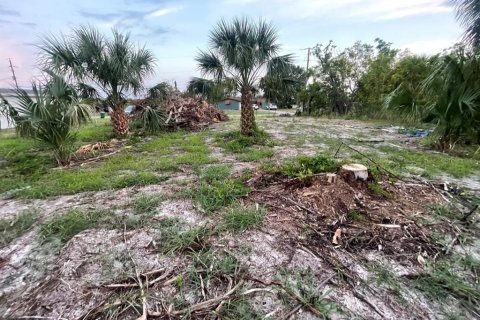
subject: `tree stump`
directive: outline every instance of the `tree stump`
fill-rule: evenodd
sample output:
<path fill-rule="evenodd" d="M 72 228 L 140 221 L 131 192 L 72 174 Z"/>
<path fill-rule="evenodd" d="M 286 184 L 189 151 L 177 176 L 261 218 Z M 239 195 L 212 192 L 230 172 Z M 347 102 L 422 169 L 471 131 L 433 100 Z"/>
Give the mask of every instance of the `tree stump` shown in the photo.
<path fill-rule="evenodd" d="M 359 182 L 364 183 L 369 179 L 369 175 L 368 168 L 365 166 L 361 164 L 345 164 L 339 169 L 338 173 L 346 182 L 350 184 Z"/>

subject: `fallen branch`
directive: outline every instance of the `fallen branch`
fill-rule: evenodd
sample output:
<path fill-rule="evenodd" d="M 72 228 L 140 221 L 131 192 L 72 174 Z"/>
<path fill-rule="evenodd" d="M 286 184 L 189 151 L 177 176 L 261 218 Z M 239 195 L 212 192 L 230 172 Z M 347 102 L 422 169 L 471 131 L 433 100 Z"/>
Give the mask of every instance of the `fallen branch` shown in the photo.
<path fill-rule="evenodd" d="M 305 207 L 299 203 L 289 198 L 285 197 L 282 196 L 282 198 L 293 204 L 297 206 L 305 211 L 314 215 L 320 215 L 319 213 Z"/>
<path fill-rule="evenodd" d="M 227 300 L 243 285 L 244 281 L 240 280 L 233 288 L 222 296 L 210 299 L 196 304 L 187 308 L 179 310 L 169 312 L 168 315 L 178 316 L 195 312 L 201 311 L 206 309 L 210 309 L 218 303 Z M 165 312 L 148 311 L 148 316 L 156 317 L 165 316 Z"/>

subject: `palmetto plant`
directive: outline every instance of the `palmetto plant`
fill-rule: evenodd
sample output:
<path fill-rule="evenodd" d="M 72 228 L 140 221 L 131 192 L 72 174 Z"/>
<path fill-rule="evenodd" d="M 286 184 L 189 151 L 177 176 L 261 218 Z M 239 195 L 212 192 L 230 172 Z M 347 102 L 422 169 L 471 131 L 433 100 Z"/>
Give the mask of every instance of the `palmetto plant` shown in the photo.
<path fill-rule="evenodd" d="M 61 77 L 57 75 L 52 75 L 52 77 L 46 85 L 42 86 L 33 85 L 33 98 L 24 89 L 16 89 L 16 104 L 11 103 L 0 96 L 3 103 L 0 104 L 0 113 L 4 114 L 11 121 L 15 124 L 18 134 L 23 137 L 33 138 L 46 144 L 52 148 L 54 152 L 54 156 L 59 165 L 65 165 L 69 163 L 73 149 L 73 144 L 76 139 L 76 134 L 73 129 L 90 120 L 91 110 L 91 106 L 81 103 L 76 93 L 75 88 L 70 85 Z"/>
<path fill-rule="evenodd" d="M 247 135 L 254 135 L 255 127 L 254 114 L 252 106 L 252 90 L 259 85 L 259 82 L 265 74 L 289 66 L 292 60 L 291 55 L 278 56 L 280 48 L 277 42 L 278 38 L 277 33 L 274 27 L 262 20 L 255 22 L 246 18 L 236 18 L 230 23 L 222 19 L 210 33 L 209 50 L 200 52 L 196 59 L 202 72 L 206 75 L 212 76 L 215 82 L 230 78 L 234 81 L 241 94 L 241 133 Z"/>
<path fill-rule="evenodd" d="M 476 0 L 450 0 L 455 6 L 457 18 L 460 22 L 466 29 L 464 35 L 464 40 L 469 44 L 475 47 L 480 47 L 480 1 Z"/>
<path fill-rule="evenodd" d="M 439 57 L 432 73 L 425 81 L 425 90 L 427 94 L 433 97 L 432 101 L 426 107 L 428 116 L 427 120 L 432 120 L 436 122 L 436 128 L 435 132 L 440 136 L 440 145 L 443 149 L 453 147 L 455 142 L 462 137 L 472 137 L 475 133 L 479 134 L 480 122 L 480 52 L 469 50 L 462 46 L 455 48 L 449 53 Z"/>
<path fill-rule="evenodd" d="M 113 37 L 110 39 L 99 33 L 96 29 L 89 27 L 80 27 L 73 30 L 71 34 L 59 37 L 46 37 L 40 47 L 45 68 L 74 79 L 79 82 L 101 89 L 107 97 L 108 103 L 113 110 L 111 117 L 114 136 L 125 136 L 129 130 L 129 122 L 124 110 L 126 100 L 125 95 L 129 93 L 138 93 L 142 89 L 145 78 L 153 73 L 155 62 L 153 55 L 150 51 L 144 48 L 136 48 L 132 43 L 128 35 L 124 35 L 113 29 Z"/>

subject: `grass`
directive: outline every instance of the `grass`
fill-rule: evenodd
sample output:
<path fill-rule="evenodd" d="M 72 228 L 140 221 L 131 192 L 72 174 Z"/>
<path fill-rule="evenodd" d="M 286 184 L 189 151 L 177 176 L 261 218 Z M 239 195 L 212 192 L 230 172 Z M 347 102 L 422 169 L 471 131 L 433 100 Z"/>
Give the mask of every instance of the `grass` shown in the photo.
<path fill-rule="evenodd" d="M 470 311 L 477 309 L 480 302 L 480 291 L 478 287 L 474 287 L 470 283 L 466 282 L 462 274 L 457 271 L 447 262 L 443 261 L 434 266 L 429 266 L 427 273 L 426 273 L 415 278 L 413 284 L 416 288 L 424 292 L 431 298 L 440 302 L 444 302 L 448 297 L 452 297 L 458 300 L 462 307 Z"/>
<path fill-rule="evenodd" d="M 265 218 L 265 210 L 259 206 L 258 210 L 255 206 L 248 206 L 239 205 L 235 206 L 225 213 L 223 218 L 225 227 L 229 230 L 234 231 L 238 231 L 243 232 L 249 229 L 254 228 L 260 227 L 263 223 Z"/>
<path fill-rule="evenodd" d="M 71 210 L 65 214 L 56 216 L 52 218 L 43 225 L 40 230 L 40 235 L 43 240 L 57 240 L 62 243 L 66 243 L 77 234 L 83 231 L 97 227 L 100 220 L 100 217 L 93 212 L 84 212 L 76 210 Z"/>
<path fill-rule="evenodd" d="M 329 319 L 332 313 L 340 313 L 341 311 L 335 302 L 328 300 L 328 292 L 318 292 L 317 287 L 317 280 L 313 274 L 310 271 L 307 270 L 303 271 L 298 271 L 294 273 L 282 272 L 280 275 L 280 281 L 283 285 L 283 288 L 291 295 L 295 295 L 302 298 L 302 304 L 311 306 L 315 309 L 322 315 L 323 319 Z M 285 301 L 290 301 L 291 297 L 287 296 Z"/>
<path fill-rule="evenodd" d="M 31 210 L 27 210 L 22 212 L 17 216 L 13 218 L 0 220 L 0 248 L 4 247 L 10 243 L 15 239 L 21 236 L 31 229 L 34 225 L 37 220 L 38 216 L 37 212 Z"/>
<path fill-rule="evenodd" d="M 372 182 L 368 183 L 368 189 L 374 194 L 378 196 L 382 197 L 386 199 L 393 199 L 393 194 L 386 190 L 379 184 L 376 182 Z"/>
<path fill-rule="evenodd" d="M 194 189 L 187 190 L 185 194 L 186 196 L 195 200 L 200 204 L 205 213 L 210 214 L 223 207 L 228 206 L 248 193 L 250 189 L 244 186 L 241 178 L 232 179 L 228 179 L 231 171 L 229 167 L 222 165 L 217 165 L 208 167 L 200 172 L 199 185 Z"/>
<path fill-rule="evenodd" d="M 252 136 L 247 136 L 243 135 L 238 131 L 233 131 L 217 135 L 216 140 L 218 145 L 230 153 L 234 153 L 239 161 L 252 162 L 273 157 L 274 153 L 271 147 L 273 144 L 266 132 L 261 130 L 256 130 Z"/>
<path fill-rule="evenodd" d="M 165 200 L 165 197 L 161 195 L 146 195 L 142 194 L 134 199 L 133 204 L 133 206 L 135 213 L 139 214 L 152 212 L 157 206 Z"/>
<path fill-rule="evenodd" d="M 433 177 L 446 173 L 454 177 L 459 178 L 465 177 L 476 172 L 480 172 L 480 160 L 472 158 L 466 158 L 454 157 L 447 154 L 415 151 L 382 145 L 378 149 L 386 154 L 381 157 L 376 154 L 368 154 L 376 160 L 380 161 L 380 164 L 395 173 L 402 174 L 402 171 L 408 171 L 408 167 L 418 167 L 425 170 L 422 175 L 429 177 Z"/>
<path fill-rule="evenodd" d="M 200 172 L 200 180 L 206 183 L 213 183 L 219 181 L 225 180 L 229 177 L 231 172 L 230 167 L 229 167 L 225 165 L 222 165 L 218 166 L 211 166 L 204 169 Z"/>
<path fill-rule="evenodd" d="M 249 188 L 245 187 L 239 179 L 229 179 L 227 180 L 221 180 L 208 183 L 204 181 L 201 181 L 199 187 L 190 191 L 189 195 L 199 203 L 204 211 L 208 214 L 212 213 L 220 208 L 225 207 L 249 193 Z"/>
<path fill-rule="evenodd" d="M 43 198 L 89 191 L 95 191 L 128 187 L 138 185 L 146 185 L 160 183 L 169 177 L 165 174 L 177 170 L 180 165 L 188 165 L 196 168 L 215 161 L 209 155 L 209 150 L 205 143 L 205 137 L 203 133 L 188 134 L 181 132 L 166 132 L 145 143 L 141 142 L 128 146 L 115 155 L 101 162 L 82 167 L 52 170 L 55 165 L 46 149 L 37 145 L 34 141 L 8 136 L 0 141 L 0 181 L 0 193 L 9 191 L 13 196 L 23 198 Z M 83 143 L 97 141 L 107 138 L 110 127 L 105 124 L 97 126 L 88 126 L 78 131 Z"/>
<path fill-rule="evenodd" d="M 197 227 L 193 227 L 186 230 L 183 230 L 181 225 L 177 222 L 162 227 L 160 231 L 160 236 L 156 242 L 162 252 L 169 254 L 188 251 L 199 251 L 203 249 L 207 240 L 210 236 L 212 232 L 206 227 L 201 226 Z"/>
<path fill-rule="evenodd" d="M 241 161 L 250 162 L 252 162 L 257 161 L 262 159 L 271 158 L 274 156 L 274 152 L 272 148 L 268 147 L 262 147 L 264 148 L 260 148 L 250 149 L 249 151 L 242 154 L 237 155 L 237 159 Z"/>

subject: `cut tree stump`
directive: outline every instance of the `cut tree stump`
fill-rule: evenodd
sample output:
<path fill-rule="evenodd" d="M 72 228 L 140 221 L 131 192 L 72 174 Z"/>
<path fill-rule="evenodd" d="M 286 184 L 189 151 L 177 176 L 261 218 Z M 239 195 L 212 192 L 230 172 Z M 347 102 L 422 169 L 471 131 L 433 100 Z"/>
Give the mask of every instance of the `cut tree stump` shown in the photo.
<path fill-rule="evenodd" d="M 350 182 L 362 181 L 365 182 L 368 180 L 369 176 L 368 168 L 365 166 L 361 164 L 344 164 L 339 170 L 339 174 L 345 181 Z"/>

